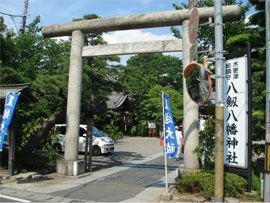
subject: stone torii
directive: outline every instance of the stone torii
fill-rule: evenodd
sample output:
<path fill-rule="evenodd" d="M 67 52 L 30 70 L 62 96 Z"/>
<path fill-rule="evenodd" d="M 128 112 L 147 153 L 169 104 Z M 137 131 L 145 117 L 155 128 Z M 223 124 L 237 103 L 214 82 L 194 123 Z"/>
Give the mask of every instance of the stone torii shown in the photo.
<path fill-rule="evenodd" d="M 42 27 L 42 33 L 45 38 L 65 36 L 72 36 L 69 77 L 68 90 L 67 110 L 66 121 L 67 123 L 65 151 L 64 160 L 59 160 L 57 166 L 57 173 L 65 175 L 76 176 L 80 174 L 85 173 L 84 160 L 78 160 L 78 145 L 79 135 L 81 94 L 82 80 L 82 73 L 83 57 L 111 55 L 120 55 L 144 53 L 165 52 L 170 52 L 183 51 L 183 67 L 185 68 L 190 62 L 190 49 L 192 45 L 188 39 L 188 24 L 191 11 L 187 10 L 179 10 L 158 12 L 106 18 L 78 21 L 53 25 L 49 25 Z M 84 34 L 135 29 L 137 29 L 172 26 L 182 25 L 183 39 L 159 41 L 113 44 L 97 46 L 84 46 Z M 192 150 L 199 145 L 198 105 L 191 101 L 189 97 L 184 82 L 184 109 L 185 143 L 184 166 L 188 169 L 198 169 L 199 167 L 197 156 Z M 240 19 L 240 6 L 235 5 L 223 6 L 223 22 L 236 21 Z M 214 17 L 214 7 L 198 8 L 199 18 L 200 23 L 208 22 L 209 17 Z"/>

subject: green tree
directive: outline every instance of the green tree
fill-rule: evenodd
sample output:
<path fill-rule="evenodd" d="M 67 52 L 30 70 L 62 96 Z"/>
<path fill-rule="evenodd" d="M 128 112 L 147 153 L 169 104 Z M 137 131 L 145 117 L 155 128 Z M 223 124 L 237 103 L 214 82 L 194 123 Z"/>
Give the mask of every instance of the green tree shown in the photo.
<path fill-rule="evenodd" d="M 83 74 L 84 72 L 83 79 L 83 89 L 82 98 L 83 102 L 88 103 L 86 104 L 97 106 L 102 101 L 106 101 L 109 94 L 114 90 L 119 88 L 114 79 L 106 76 L 110 75 L 111 76 L 117 68 L 117 65 L 111 65 L 110 61 L 111 62 L 120 62 L 120 58 L 117 56 L 101 56 L 97 57 L 88 57 L 84 59 Z M 102 33 L 91 33 L 85 35 L 85 46 L 90 46 L 103 45 L 108 43 L 102 39 Z M 87 14 L 82 17 L 84 18 L 74 19 L 74 21 L 86 20 L 90 20 L 100 18 L 97 14 Z M 91 95 L 95 97 L 95 105 L 91 99 Z"/>
<path fill-rule="evenodd" d="M 38 102 L 34 104 L 19 104 L 17 108 L 17 120 L 16 125 L 17 149 L 22 151 L 18 154 L 18 160 L 22 160 L 21 158 L 25 157 L 32 152 L 42 139 L 46 137 L 56 122 L 60 121 L 65 116 L 66 100 L 68 73 L 68 59 L 70 50 L 69 41 L 58 41 L 51 39 L 44 39 L 39 33 L 41 29 L 37 26 L 40 21 L 38 16 L 33 22 L 28 25 L 25 33 L 12 37 L 13 48 L 10 52 L 9 57 L 3 60 L 1 71 L 5 77 L 1 79 L 1 84 L 15 84 L 27 82 L 31 82 L 32 84 L 30 90 L 34 96 L 38 99 Z M 42 126 L 37 128 L 36 126 Z"/>
<path fill-rule="evenodd" d="M 265 2 L 254 1 L 250 1 L 255 7 L 256 13 L 250 16 L 243 32 L 228 39 L 226 44 L 230 51 L 236 51 L 246 49 L 247 43 L 250 43 L 253 51 L 252 52 L 252 117 L 253 139 L 264 139 L 265 131 L 264 132 L 265 118 L 265 110 L 266 86 L 266 50 L 265 43 L 266 39 L 265 32 Z M 259 153 L 264 149 L 259 148 L 255 150 Z"/>
<path fill-rule="evenodd" d="M 241 9 L 241 16 L 239 21 L 229 22 L 225 23 L 225 25 L 223 28 L 223 32 L 224 50 L 229 50 L 230 46 L 226 44 L 226 43 L 230 37 L 240 34 L 244 31 L 246 26 L 245 21 L 245 16 L 246 12 L 251 8 L 250 4 L 243 5 L 243 1 L 241 0 L 224 0 L 222 5 L 239 5 Z M 197 31 L 198 49 L 201 50 L 207 50 L 211 44 L 214 48 L 214 27 L 208 26 L 199 26 L 198 33 Z M 198 4 L 197 8 L 208 7 L 214 7 L 214 4 L 212 0 L 200 0 Z M 173 4 L 174 8 L 178 10 L 184 9 L 188 9 L 188 4 L 182 3 L 181 5 Z M 177 36 L 179 31 L 175 31 L 174 34 Z"/>
<path fill-rule="evenodd" d="M 168 86 L 154 85 L 145 96 L 145 100 L 141 103 L 143 113 L 144 111 L 144 116 L 146 119 L 153 120 L 161 121 L 163 113 L 162 112 L 162 99 L 161 94 L 162 96 L 162 90 L 165 94 L 169 95 L 171 109 L 172 111 L 172 115 L 175 122 L 180 122 L 183 118 L 183 99 L 182 95 L 180 95 L 178 91 L 174 90 L 172 86 Z"/>
<path fill-rule="evenodd" d="M 60 122 L 64 122 L 66 107 L 69 68 L 70 40 L 65 41 L 61 40 L 47 39 L 43 38 L 40 34 L 41 29 L 38 25 L 41 20 L 38 16 L 32 23 L 28 25 L 25 33 L 17 36 L 13 36 L 9 42 L 13 44 L 2 61 L 1 74 L 6 77 L 1 77 L 1 84 L 13 84 L 32 81 L 31 92 L 38 99 L 38 103 L 34 104 L 22 104 L 18 109 L 18 115 L 17 129 L 19 129 L 17 133 L 19 142 L 17 145 L 20 151 L 18 159 L 25 157 L 34 150 L 41 140 L 47 136 L 56 123 Z M 93 105 L 91 99 L 91 95 L 95 94 L 95 102 L 96 108 L 102 102 L 106 101 L 107 96 L 114 88 L 119 88 L 112 80 L 108 80 L 106 76 L 111 72 L 115 72 L 116 68 L 109 65 L 109 61 L 120 61 L 119 57 L 94 57 L 85 59 L 83 69 L 82 104 Z M 100 33 L 90 34 L 85 36 L 86 45 L 90 45 L 107 44 L 103 40 Z M 95 15 L 87 15 L 83 17 L 90 20 L 99 17 Z M 3 40 L 7 41 L 7 37 Z M 29 122 L 24 122 L 26 120 Z"/>
<path fill-rule="evenodd" d="M 135 121 L 140 122 L 143 120 L 160 119 L 161 106 L 157 107 L 158 103 L 157 100 L 161 99 L 161 89 L 169 86 L 171 90 L 178 92 L 179 96 L 182 95 L 182 74 L 181 76 L 182 68 L 182 62 L 178 58 L 157 53 L 153 54 L 139 54 L 132 57 L 127 61 L 127 66 L 120 68 L 119 79 L 122 84 L 123 84 L 125 91 L 129 93 L 132 99 L 131 100 L 133 108 L 133 116 Z M 159 93 L 154 91 L 158 91 L 157 88 L 161 88 Z M 178 110 L 182 109 L 182 106 L 177 106 L 181 109 Z M 158 114 L 159 116 L 155 115 Z"/>
<path fill-rule="evenodd" d="M 5 50 L 5 54 L 1 54 L 1 84 L 19 84 L 29 82 L 33 83 L 32 84 L 30 91 L 38 100 L 38 102 L 34 104 L 28 104 L 24 103 L 17 106 L 17 119 L 16 126 L 17 150 L 22 150 L 18 155 L 18 160 L 31 153 L 40 142 L 49 132 L 54 125 L 53 121 L 57 122 L 63 118 L 65 114 L 66 99 L 68 72 L 68 60 L 70 49 L 68 45 L 71 42 L 65 41 L 58 41 L 50 39 L 44 39 L 39 33 L 41 29 L 37 26 L 41 19 L 38 16 L 33 22 L 28 25 L 25 34 L 16 35 L 7 35 L 11 37 L 1 38 L 5 42 L 1 44 L 9 44 L 10 46 L 2 48 Z M 1 33 L 10 33 L 6 26 L 1 26 L 5 28 Z M 39 129 L 34 126 L 43 126 Z"/>

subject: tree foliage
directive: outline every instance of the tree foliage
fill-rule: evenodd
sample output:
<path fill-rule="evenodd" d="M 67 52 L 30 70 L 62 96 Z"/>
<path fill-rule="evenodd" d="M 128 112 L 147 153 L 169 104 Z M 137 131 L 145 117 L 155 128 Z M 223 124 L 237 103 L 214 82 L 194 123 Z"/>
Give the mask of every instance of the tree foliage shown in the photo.
<path fill-rule="evenodd" d="M 182 92 L 182 85 L 183 79 L 181 74 L 182 70 L 182 62 L 178 58 L 157 53 L 152 54 L 139 54 L 132 57 L 127 61 L 127 66 L 120 69 L 119 78 L 124 87 L 124 90 L 129 93 L 132 99 L 131 101 L 133 106 L 133 113 L 134 119 L 138 122 L 145 120 L 161 120 L 161 112 L 162 108 L 161 103 L 161 93 L 163 89 L 166 90 L 165 93 L 175 95 L 178 99 L 177 109 L 176 107 L 172 110 L 176 117 L 174 118 L 178 121 L 182 117 L 181 112 L 183 108 L 181 98 Z"/>
<path fill-rule="evenodd" d="M 39 33 L 41 29 L 38 25 L 41 19 L 38 16 L 34 21 L 28 25 L 25 33 L 19 35 L 9 34 L 4 37 L 4 33 L 13 33 L 8 30 L 2 30 L 2 39 L 1 50 L 5 50 L 3 55 L 1 51 L 1 66 L 0 70 L 1 74 L 0 84 L 14 84 L 31 83 L 32 85 L 30 91 L 38 100 L 38 102 L 34 104 L 22 103 L 17 106 L 16 136 L 17 140 L 16 146 L 18 150 L 22 150 L 22 148 L 29 140 L 36 140 L 35 142 L 31 141 L 30 148 L 27 144 L 27 151 L 32 150 L 38 145 L 40 140 L 46 136 L 51 128 L 40 132 L 38 137 L 37 133 L 41 124 L 46 124 L 46 122 L 54 113 L 63 108 L 66 104 L 66 99 L 68 72 L 68 59 L 70 50 L 69 41 L 58 41 L 51 39 L 44 39 Z M 27 154 L 19 153 L 23 156 Z M 9 43 L 8 47 L 4 46 Z"/>
<path fill-rule="evenodd" d="M 265 120 L 265 110 L 266 86 L 266 54 L 265 43 L 266 39 L 265 19 L 265 2 L 260 2 L 250 1 L 250 3 L 255 4 L 255 8 L 257 12 L 249 17 L 249 21 L 245 25 L 244 30 L 240 33 L 230 37 L 227 42 L 226 45 L 229 51 L 236 51 L 246 49 L 247 43 L 250 43 L 253 51 L 252 54 L 252 117 L 253 139 L 263 139 L 265 134 L 264 130 Z"/>
<path fill-rule="evenodd" d="M 1 67 L 0 71 L 1 75 L 1 84 L 17 84 L 31 82 L 32 84 L 30 91 L 39 101 L 34 104 L 19 104 L 17 108 L 17 119 L 16 126 L 17 147 L 20 151 L 20 156 L 24 157 L 31 153 L 40 142 L 44 138 L 49 134 L 49 132 L 57 122 L 64 122 L 65 113 L 67 98 L 68 76 L 69 70 L 70 40 L 65 40 L 45 39 L 40 34 L 41 29 L 38 25 L 41 20 L 38 16 L 33 22 L 28 25 L 25 33 L 17 36 L 8 30 L 1 17 L 1 46 L 5 51 L 1 53 Z M 95 89 L 96 97 L 102 101 L 112 90 L 111 83 L 103 77 L 110 71 L 106 70 L 109 61 L 119 61 L 119 57 L 95 57 L 84 61 L 84 65 L 82 103 L 90 104 L 91 89 Z M 104 44 L 100 33 L 86 36 L 86 44 L 91 45 Z M 85 18 L 95 18 L 98 16 L 92 15 L 86 15 Z M 36 130 L 28 129 L 32 128 Z"/>

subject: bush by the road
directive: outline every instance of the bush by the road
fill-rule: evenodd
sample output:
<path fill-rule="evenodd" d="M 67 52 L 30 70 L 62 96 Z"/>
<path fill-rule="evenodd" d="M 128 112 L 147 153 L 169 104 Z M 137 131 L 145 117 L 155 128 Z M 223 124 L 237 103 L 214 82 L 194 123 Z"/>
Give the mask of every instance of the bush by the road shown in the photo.
<path fill-rule="evenodd" d="M 191 173 L 181 175 L 176 178 L 177 188 L 179 192 L 184 193 L 192 193 L 190 194 L 200 193 L 204 196 L 202 197 L 209 199 L 214 196 L 215 175 L 213 171 L 205 171 L 201 172 Z M 243 178 L 237 175 L 225 172 L 225 184 L 224 188 L 225 192 L 225 197 L 240 197 L 244 195 L 244 192 L 247 187 L 247 181 Z"/>

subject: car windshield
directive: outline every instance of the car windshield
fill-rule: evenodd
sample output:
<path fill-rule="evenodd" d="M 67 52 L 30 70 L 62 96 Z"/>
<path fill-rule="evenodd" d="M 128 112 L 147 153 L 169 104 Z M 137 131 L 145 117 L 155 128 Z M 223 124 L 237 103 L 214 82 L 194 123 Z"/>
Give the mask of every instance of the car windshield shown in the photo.
<path fill-rule="evenodd" d="M 98 137 L 104 137 L 104 136 L 97 128 L 93 127 L 93 136 Z"/>

